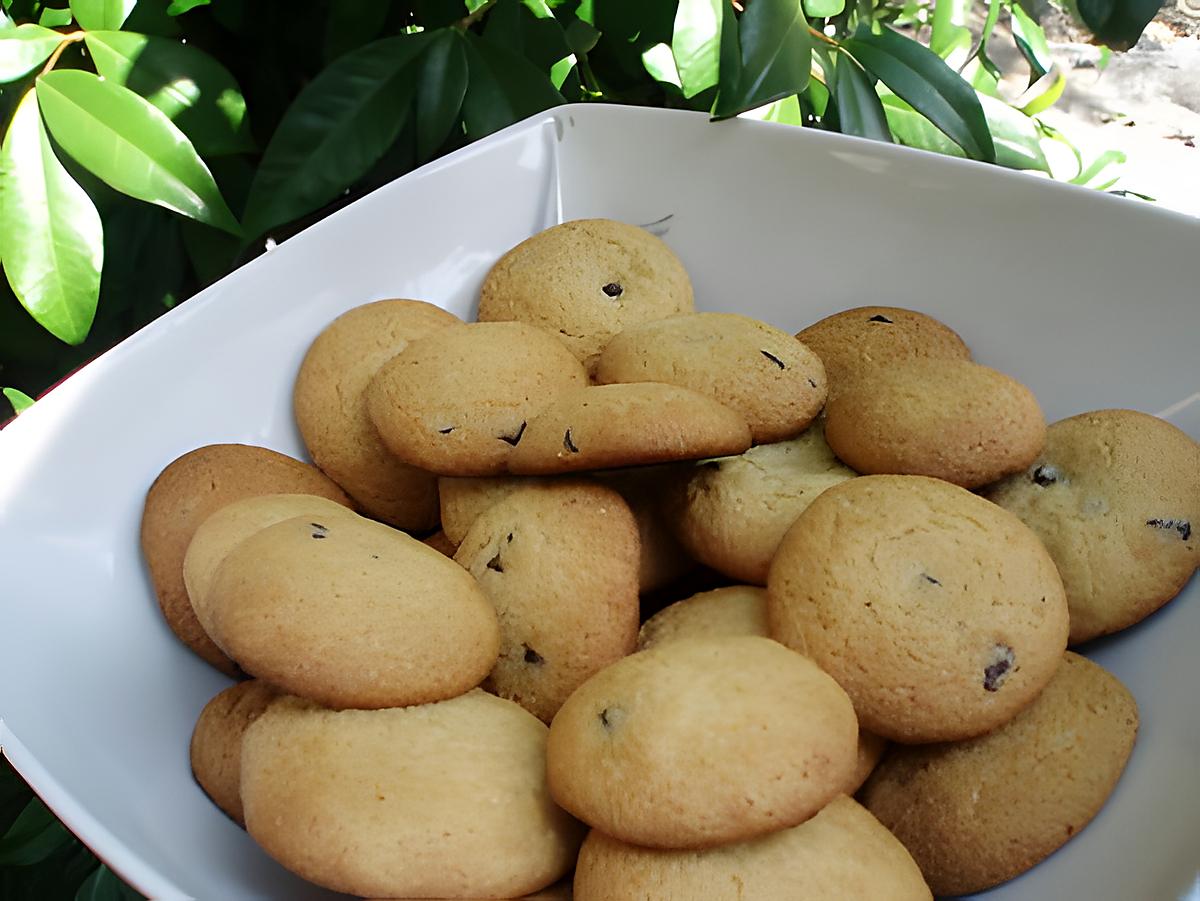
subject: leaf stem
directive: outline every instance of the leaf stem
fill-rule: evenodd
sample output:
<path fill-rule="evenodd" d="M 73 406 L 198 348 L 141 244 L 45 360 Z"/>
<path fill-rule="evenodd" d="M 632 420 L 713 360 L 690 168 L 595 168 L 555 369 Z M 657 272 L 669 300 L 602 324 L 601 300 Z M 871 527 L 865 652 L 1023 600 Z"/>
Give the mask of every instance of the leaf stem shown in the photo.
<path fill-rule="evenodd" d="M 576 61 L 579 72 L 582 85 L 591 95 L 598 98 L 603 96 L 603 92 L 595 75 L 591 67 L 586 53 L 582 52 L 575 54 Z"/>
<path fill-rule="evenodd" d="M 39 74 L 44 75 L 51 71 L 57 63 L 62 54 L 69 45 L 77 42 L 83 39 L 85 35 L 84 31 L 80 30 L 74 32 L 63 34 L 61 43 L 56 47 Z"/>
<path fill-rule="evenodd" d="M 820 30 L 815 28 L 810 25 L 808 28 L 810 35 L 826 43 L 835 47 L 840 47 L 839 42 L 833 38 L 830 37 Z"/>
<path fill-rule="evenodd" d="M 499 0 L 486 0 L 481 5 L 472 12 L 458 21 L 455 26 L 463 32 L 468 29 L 485 15 Z"/>

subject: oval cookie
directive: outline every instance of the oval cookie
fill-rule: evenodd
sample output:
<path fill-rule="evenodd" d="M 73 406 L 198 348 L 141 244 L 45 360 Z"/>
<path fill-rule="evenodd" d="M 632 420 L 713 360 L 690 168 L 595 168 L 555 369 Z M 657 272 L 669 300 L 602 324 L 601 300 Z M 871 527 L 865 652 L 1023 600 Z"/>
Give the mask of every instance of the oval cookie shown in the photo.
<path fill-rule="evenodd" d="M 244 733 L 279 695 L 273 688 L 257 680 L 247 680 L 225 689 L 207 703 L 200 714 L 192 735 L 189 753 L 192 771 L 198 784 L 220 809 L 240 825 L 245 825 L 240 794 L 241 750 Z"/>
<path fill-rule="evenodd" d="M 478 690 L 442 703 L 395 709 L 330 711 L 293 698 L 279 700 L 247 730 L 242 754 L 242 792 L 247 829 L 268 854 L 299 875 L 328 888 L 359 896 L 395 898 L 511 898 L 545 888 L 571 869 L 582 829 L 551 801 L 545 778 L 546 726 L 517 705 Z"/>
<path fill-rule="evenodd" d="M 810 656 L 848 691 L 863 728 L 897 741 L 915 743 L 963 739 L 986 732 L 1008 721 L 1035 698 L 1052 676 L 1067 642 L 1067 604 L 1059 575 L 1038 538 L 1013 515 L 963 489 L 938 480 L 914 476 L 868 476 L 849 480 L 822 493 L 788 531 L 772 564 L 768 584 L 768 615 L 772 637 Z"/>
<path fill-rule="evenodd" d="M 894 749 L 863 788 L 862 801 L 910 850 L 936 895 L 955 895 L 979 892 L 1019 875 L 1050 855 L 1089 823 L 1112 793 L 1132 750 L 1139 724 L 1135 700 L 1115 677 L 1083 657 L 1067 652 L 1049 684 L 1033 704 L 1006 725 L 985 736 L 959 743 Z"/>
<path fill-rule="evenodd" d="M 612 336 L 631 325 L 693 310 L 692 286 L 683 265 L 664 242 L 640 227 L 606 219 L 590 219 L 565 222 L 531 237 L 504 255 L 488 273 L 481 290 L 478 317 L 480 321 L 514 320 L 528 323 L 555 333 L 592 372 L 596 358 Z"/>
<path fill-rule="evenodd" d="M 850 701 L 836 683 L 811 661 L 764 637 L 678 640 L 626 657 L 589 679 L 565 703 L 552 723 L 548 749 L 548 780 L 556 802 L 588 824 L 628 843 L 661 848 L 701 848 L 743 840 L 802 822 L 840 793 L 854 767 L 857 726 Z"/>

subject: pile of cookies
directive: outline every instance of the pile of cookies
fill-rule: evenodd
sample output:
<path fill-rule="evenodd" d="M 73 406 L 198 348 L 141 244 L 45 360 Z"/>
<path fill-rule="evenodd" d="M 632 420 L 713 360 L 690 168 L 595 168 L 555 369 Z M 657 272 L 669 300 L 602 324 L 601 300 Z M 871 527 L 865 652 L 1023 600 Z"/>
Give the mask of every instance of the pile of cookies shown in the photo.
<path fill-rule="evenodd" d="M 974 362 L 959 335 L 927 315 L 884 306 L 846 310 L 793 334 L 735 313 L 695 313 L 688 273 L 664 243 L 644 230 L 605 219 L 558 225 L 510 250 L 487 275 L 473 324 L 419 300 L 382 300 L 351 309 L 316 336 L 295 379 L 294 412 L 313 467 L 263 448 L 212 444 L 172 461 L 148 491 L 142 545 L 167 623 L 199 656 L 239 680 L 204 707 L 192 738 L 191 763 L 199 785 L 279 863 L 333 890 L 375 898 L 569 897 L 595 899 L 916 899 L 984 890 L 1033 867 L 1084 827 L 1104 805 L 1134 747 L 1137 704 L 1116 678 L 1066 647 L 1131 626 L 1176 596 L 1200 561 L 1191 525 L 1200 515 L 1200 445 L 1164 421 L 1128 410 L 1101 410 L 1047 425 L 1032 392 L 1008 376 Z"/>

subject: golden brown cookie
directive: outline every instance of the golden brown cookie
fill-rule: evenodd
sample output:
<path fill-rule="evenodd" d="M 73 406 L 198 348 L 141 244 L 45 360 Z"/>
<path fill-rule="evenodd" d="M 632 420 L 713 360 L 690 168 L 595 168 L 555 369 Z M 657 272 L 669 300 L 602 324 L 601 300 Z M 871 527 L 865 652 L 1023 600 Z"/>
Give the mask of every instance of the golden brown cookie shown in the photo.
<path fill-rule="evenodd" d="M 658 848 L 700 848 L 740 841 L 803 822 L 840 793 L 854 767 L 857 726 L 850 701 L 833 680 L 809 660 L 764 637 L 677 640 L 626 657 L 589 679 L 567 700 L 552 723 L 547 758 L 549 786 L 558 803 L 588 824 L 626 842 Z"/>
<path fill-rule="evenodd" d="M 666 516 L 685 549 L 699 561 L 735 579 L 765 586 L 770 563 L 783 536 L 803 510 L 825 489 L 853 477 L 855 473 L 836 458 L 825 441 L 821 424 L 816 422 L 794 440 L 754 447 L 740 455 L 699 462 L 671 493 Z"/>
<path fill-rule="evenodd" d="M 207 636 L 194 614 L 183 580 L 183 560 L 194 531 L 209 515 L 228 503 L 249 496 L 278 493 L 298 493 L 318 495 L 348 506 L 350 501 L 338 486 L 315 468 L 266 448 L 235 444 L 221 444 L 198 448 L 176 459 L 163 470 L 148 491 L 141 524 L 141 546 L 160 606 L 169 626 L 182 641 L 214 667 L 232 676 L 238 669 Z"/>
<path fill-rule="evenodd" d="M 496 663 L 499 635 L 495 610 L 472 577 L 440 553 L 403 533 L 362 517 L 316 520 L 303 517 L 274 524 L 244 539 L 224 558 L 206 596 L 214 639 L 244 670 L 285 691 L 334 707 L 379 708 L 423 703 L 456 696 L 479 684 Z"/>
<path fill-rule="evenodd" d="M 457 545 L 451 542 L 444 531 L 440 530 L 423 539 L 423 543 L 433 548 L 445 556 L 452 558 L 457 550 Z"/>
<path fill-rule="evenodd" d="M 1200 446 L 1181 430 L 1159 418 L 1129 410 L 1101 410 L 1068 418 L 1049 426 L 1045 450 L 1026 472 L 1008 478 L 988 491 L 987 497 L 1020 517 L 1042 539 L 1062 576 L 1070 610 L 1072 645 L 1123 629 L 1143 619 L 1178 594 L 1200 563 Z"/>
<path fill-rule="evenodd" d="M 650 849 L 628 844 L 592 829 L 581 848 L 574 883 L 575 901 L 628 901 L 635 898 L 668 901 L 866 901 L 932 901 L 932 896 L 917 866 L 902 844 L 859 804 L 844 795 L 835 799 L 805 823 L 747 841 L 698 851 Z"/>
<path fill-rule="evenodd" d="M 1003 373 L 971 362 L 948 360 L 920 360 L 873 368 L 844 383 L 826 407 L 826 438 L 834 453 L 853 469 L 866 474 L 909 474 L 936 477 L 971 489 L 1025 469 L 1040 454 L 1045 442 L 1046 425 L 1040 407 L 1030 390 Z"/>
<path fill-rule="evenodd" d="M 475 579 L 498 613 L 501 634 L 499 658 L 484 687 L 517 703 L 548 723 L 570 694 L 593 674 L 634 650 L 639 620 L 638 572 L 639 560 L 637 523 L 618 493 L 586 480 L 557 480 L 547 483 L 522 485 L 476 518 L 454 557 Z"/>
<path fill-rule="evenodd" d="M 681 262 L 663 241 L 641 228 L 604 218 L 565 222 L 533 236 L 505 254 L 489 272 L 482 287 L 478 315 L 480 321 L 514 320 L 528 323 L 555 333 L 592 372 L 595 360 L 611 337 L 631 325 L 693 310 L 692 285 Z"/>
<path fill-rule="evenodd" d="M 293 698 L 279 699 L 248 730 L 243 744 L 241 789 L 248 831 L 268 854 L 300 876 L 337 892 L 389 898 L 511 898 L 542 889 L 563 876 L 572 866 L 583 830 L 551 801 L 545 780 L 546 726 L 515 704 L 477 690 L 440 703 L 405 708 L 333 711 Z"/>
<path fill-rule="evenodd" d="M 746 420 L 755 443 L 779 441 L 796 436 L 818 415 L 827 397 L 825 371 L 819 357 L 791 335 L 760 321 L 732 313 L 691 313 L 630 326 L 609 341 L 598 361 L 594 379 L 599 383 L 660 382 L 696 390 L 739 412 Z"/>
<path fill-rule="evenodd" d="M 1005 723 L 1033 700 L 1053 675 L 1066 645 L 1068 622 L 1066 601 L 1059 575 L 1039 539 L 1013 515 L 967 491 L 942 481 L 918 476 L 866 476 L 843 482 L 820 495 L 788 531 L 772 564 L 768 584 L 768 616 L 772 637 L 807 654 L 838 681 L 852 698 L 862 727 L 894 740 L 911 743 L 958 740 L 987 732 Z"/>
<path fill-rule="evenodd" d="M 249 680 L 231 686 L 213 697 L 202 710 L 193 732 L 190 744 L 190 759 L 192 771 L 198 784 L 220 809 L 240 825 L 245 825 L 240 794 L 241 746 L 245 731 L 279 695 L 273 688 L 257 680 Z"/>
<path fill-rule="evenodd" d="M 528 420 L 560 394 L 587 385 L 586 372 L 561 341 L 534 326 L 513 322 L 490 322 L 443 329 L 413 342 L 378 370 L 366 391 L 367 408 L 385 446 L 402 461 L 440 475 L 497 475 L 505 470 L 505 462 L 525 432 Z"/>
<path fill-rule="evenodd" d="M 825 367 L 831 388 L 836 389 L 865 368 L 874 365 L 888 365 L 916 359 L 970 360 L 970 351 L 958 334 L 939 321 L 919 312 L 893 307 L 869 306 L 842 311 L 825 318 L 797 333 L 796 337 L 819 356 Z"/>
<path fill-rule="evenodd" d="M 507 462 L 511 473 L 534 475 L 641 465 L 740 453 L 750 446 L 750 432 L 742 416 L 708 397 L 688 389 L 657 383 L 639 383 L 587 387 L 559 395 L 531 419 Z"/>
<path fill-rule="evenodd" d="M 1137 702 L 1114 676 L 1085 658 L 1067 652 L 1050 682 L 1035 702 L 1006 725 L 985 736 L 959 743 L 893 749 L 865 786 L 862 801 L 910 850 L 937 895 L 958 895 L 984 891 L 1035 866 L 1084 828 L 1101 808 L 1113 790 L 1132 751 L 1138 728 Z"/>
<path fill-rule="evenodd" d="M 316 465 L 342 487 L 367 515 L 400 528 L 419 531 L 436 526 L 438 502 L 434 475 L 400 462 L 386 450 L 368 414 L 364 391 L 377 371 L 412 341 L 461 322 L 456 316 L 429 303 L 415 300 L 382 300 L 357 307 L 338 317 L 319 334 L 308 350 L 298 374 L 293 393 L 293 407 L 300 433 Z"/>

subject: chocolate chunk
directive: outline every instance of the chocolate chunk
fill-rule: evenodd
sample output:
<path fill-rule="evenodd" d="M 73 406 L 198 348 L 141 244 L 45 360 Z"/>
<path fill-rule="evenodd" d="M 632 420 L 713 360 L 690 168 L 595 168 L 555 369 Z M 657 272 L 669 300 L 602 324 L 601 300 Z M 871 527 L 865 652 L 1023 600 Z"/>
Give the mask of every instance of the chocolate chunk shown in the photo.
<path fill-rule="evenodd" d="M 782 370 L 786 368 L 784 362 L 777 357 L 765 350 L 760 350 L 760 353 Z"/>
<path fill-rule="evenodd" d="M 922 573 L 922 577 L 929 583 L 931 584 L 940 586 L 942 584 L 940 581 L 926 573 Z"/>
<path fill-rule="evenodd" d="M 1188 541 L 1191 535 L 1191 530 L 1190 521 L 1179 519 L 1151 519 L 1146 522 L 1146 525 L 1155 528 L 1176 531 L 1179 535 L 1181 540 Z"/>
<path fill-rule="evenodd" d="M 486 567 L 491 570 L 501 573 L 505 572 L 504 571 L 500 558 L 500 554 L 498 551 L 496 555 L 487 562 Z"/>
<path fill-rule="evenodd" d="M 877 314 L 869 318 L 868 322 L 876 322 L 881 323 L 892 324 L 894 321 L 880 314 Z"/>
<path fill-rule="evenodd" d="M 310 523 L 310 525 L 314 530 L 310 536 L 314 539 L 323 539 L 327 537 L 328 528 L 318 523 Z"/>
<path fill-rule="evenodd" d="M 563 445 L 566 450 L 572 453 L 579 453 L 579 448 L 573 443 L 571 429 L 567 429 L 564 436 Z"/>
<path fill-rule="evenodd" d="M 442 435 L 448 434 L 454 431 L 455 427 L 451 426 L 446 427 L 437 430 L 439 434 L 444 434 Z"/>
<path fill-rule="evenodd" d="M 602 710 L 599 714 L 599 719 L 605 730 L 610 732 L 618 726 L 620 721 L 623 717 L 623 711 L 619 708 L 613 707 L 609 707 Z"/>
<path fill-rule="evenodd" d="M 611 298 L 615 298 L 619 296 L 623 293 L 623 288 L 619 283 L 611 282 L 602 286 L 602 290 L 605 295 Z"/>
<path fill-rule="evenodd" d="M 809 378 L 807 380 L 810 386 L 814 389 L 818 387 L 816 382 L 813 379 Z"/>
<path fill-rule="evenodd" d="M 983 686 L 986 691 L 993 692 L 998 690 L 1015 664 L 1015 656 L 1012 648 L 1006 645 L 997 645 L 993 648 L 992 655 L 993 662 L 984 668 Z"/>
<path fill-rule="evenodd" d="M 507 443 L 511 446 L 515 446 L 518 444 L 522 437 L 527 425 L 527 421 L 522 421 L 518 429 L 511 435 L 503 435 L 499 436 L 499 439 Z"/>
<path fill-rule="evenodd" d="M 524 644 L 524 661 L 529 664 L 538 665 L 542 664 L 544 662 L 544 658 L 526 644 Z"/>
<path fill-rule="evenodd" d="M 1043 464 L 1036 467 L 1031 474 L 1031 478 L 1034 483 L 1040 487 L 1046 487 L 1059 481 L 1061 477 L 1059 470 L 1051 464 Z"/>

